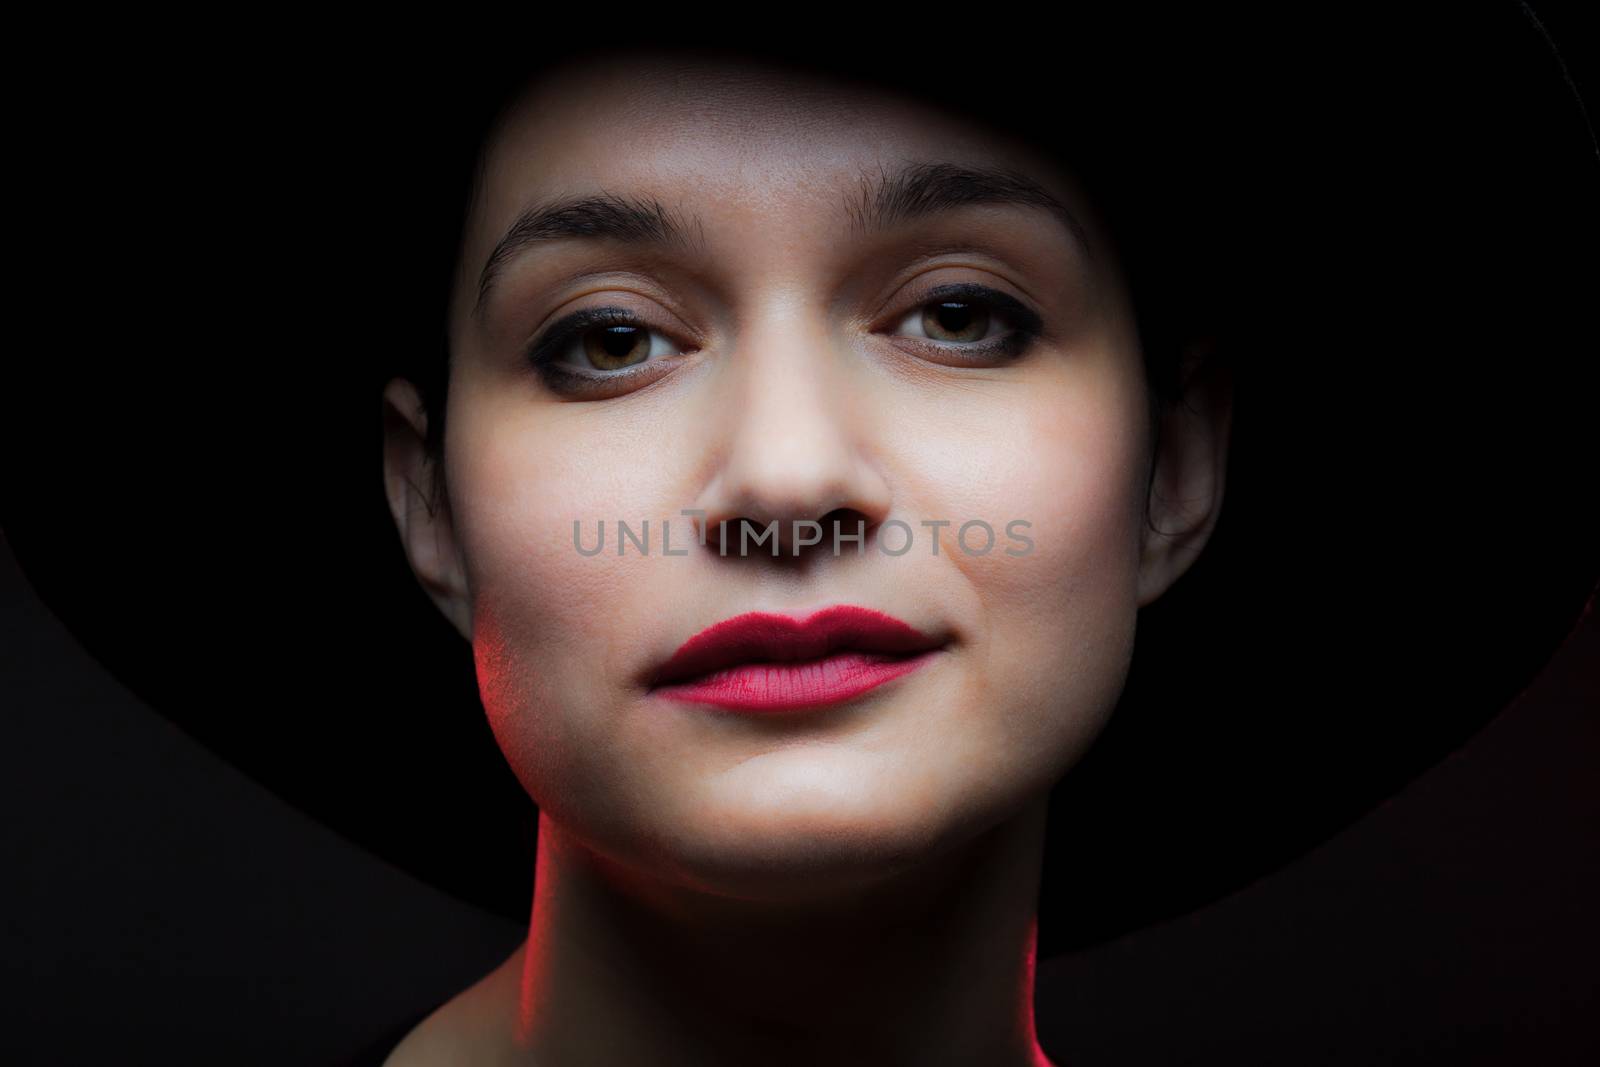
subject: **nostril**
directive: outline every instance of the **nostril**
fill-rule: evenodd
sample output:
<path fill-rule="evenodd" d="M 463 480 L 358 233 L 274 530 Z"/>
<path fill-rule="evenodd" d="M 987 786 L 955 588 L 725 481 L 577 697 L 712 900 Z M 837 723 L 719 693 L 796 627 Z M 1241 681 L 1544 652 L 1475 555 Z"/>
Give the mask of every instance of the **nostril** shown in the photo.
<path fill-rule="evenodd" d="M 864 549 L 868 537 L 873 531 L 875 524 L 866 514 L 855 508 L 841 507 L 827 513 L 821 521 L 824 529 L 825 544 L 832 552 L 837 545 L 837 554 Z"/>
<path fill-rule="evenodd" d="M 777 554 L 781 540 L 781 525 L 761 524 L 750 518 L 738 517 L 718 526 L 718 536 L 724 539 L 718 549 L 722 555 Z"/>
<path fill-rule="evenodd" d="M 839 555 L 863 551 L 876 525 L 864 512 L 850 507 L 839 507 L 813 520 L 771 520 L 765 523 L 749 517 L 732 517 L 710 524 L 707 540 L 710 547 L 721 556 L 748 556 L 789 557 L 810 552 Z"/>
<path fill-rule="evenodd" d="M 778 556 L 789 552 L 793 536 L 786 523 L 776 520 L 762 522 L 746 517 L 731 517 L 711 525 L 707 542 L 719 555 L 728 556 L 757 555 Z"/>

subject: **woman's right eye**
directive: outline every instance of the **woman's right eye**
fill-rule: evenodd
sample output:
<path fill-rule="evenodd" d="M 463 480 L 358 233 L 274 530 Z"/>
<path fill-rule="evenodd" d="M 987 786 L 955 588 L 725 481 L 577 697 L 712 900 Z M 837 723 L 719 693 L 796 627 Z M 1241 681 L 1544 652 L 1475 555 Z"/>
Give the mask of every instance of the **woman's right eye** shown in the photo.
<path fill-rule="evenodd" d="M 661 357 L 684 354 L 672 341 L 623 308 L 603 307 L 581 310 L 554 325 L 529 347 L 528 359 L 550 387 L 557 392 L 577 394 L 617 391 L 618 385 L 657 375 L 654 368 L 646 370 L 647 365 L 663 362 Z"/>

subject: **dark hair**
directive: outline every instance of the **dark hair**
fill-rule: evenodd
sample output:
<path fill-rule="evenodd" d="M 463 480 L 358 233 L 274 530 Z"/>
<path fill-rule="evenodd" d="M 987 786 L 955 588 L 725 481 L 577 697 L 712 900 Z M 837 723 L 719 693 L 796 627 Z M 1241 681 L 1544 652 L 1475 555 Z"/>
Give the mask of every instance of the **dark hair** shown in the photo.
<path fill-rule="evenodd" d="M 1224 216 L 1224 189 L 1215 170 L 1196 171 L 1183 165 L 1205 148 L 1218 150 L 1215 136 L 1209 140 L 1198 95 L 1177 103 L 1153 97 L 1144 76 L 1158 60 L 1146 42 L 1134 56 L 1116 48 L 1101 52 L 1099 63 L 1076 69 L 1069 80 L 1051 68 L 1037 67 L 1023 74 L 996 66 L 986 78 L 951 79 L 947 72 L 908 61 L 888 62 L 880 54 L 832 50 L 823 61 L 799 44 L 721 50 L 700 42 L 654 41 L 643 51 L 686 50 L 701 58 L 788 66 L 909 95 L 1021 139 L 1043 155 L 1061 162 L 1086 191 L 1109 232 L 1131 290 L 1149 391 L 1151 425 L 1159 436 L 1162 410 L 1181 399 L 1195 375 L 1226 372 L 1232 351 L 1219 335 L 1228 299 L 1210 283 L 1238 272 L 1217 269 L 1229 246 L 1200 231 L 1211 219 Z M 477 191 L 482 156 L 510 104 L 531 81 L 553 67 L 489 63 L 453 84 L 451 96 L 437 102 L 440 187 L 428 206 L 441 206 L 436 253 L 437 286 L 429 307 L 438 314 L 428 344 L 406 350 L 407 360 L 390 370 L 416 384 L 427 415 L 426 449 L 431 461 L 430 508 L 445 498 L 442 465 L 449 355 L 445 313 L 454 285 L 464 227 Z M 1087 96 L 1091 90 L 1118 106 L 1062 112 L 1061 100 Z M 592 47 L 565 53 L 561 64 L 616 58 L 617 50 Z M 1214 101 L 1220 84 L 1211 79 L 1207 99 Z M 1123 45 L 1136 38 L 1112 36 Z"/>

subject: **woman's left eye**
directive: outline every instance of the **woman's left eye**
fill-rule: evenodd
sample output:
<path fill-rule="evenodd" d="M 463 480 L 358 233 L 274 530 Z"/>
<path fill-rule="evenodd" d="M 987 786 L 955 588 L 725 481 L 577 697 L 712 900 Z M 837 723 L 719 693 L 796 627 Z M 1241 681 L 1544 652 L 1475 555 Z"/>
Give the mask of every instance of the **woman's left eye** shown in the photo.
<path fill-rule="evenodd" d="M 932 342 L 926 347 L 967 355 L 1016 357 L 1042 332 L 1043 324 L 1039 317 L 1019 301 L 1002 292 L 969 283 L 937 287 L 924 295 L 924 302 L 898 322 L 895 333 Z"/>

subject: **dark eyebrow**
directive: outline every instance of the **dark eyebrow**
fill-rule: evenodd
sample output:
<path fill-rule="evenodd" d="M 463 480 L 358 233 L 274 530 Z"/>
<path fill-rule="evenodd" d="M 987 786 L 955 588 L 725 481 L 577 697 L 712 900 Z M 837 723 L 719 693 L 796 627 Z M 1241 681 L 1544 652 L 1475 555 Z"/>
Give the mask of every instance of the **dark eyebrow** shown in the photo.
<path fill-rule="evenodd" d="M 480 274 L 475 313 L 480 313 L 495 282 L 504 265 L 530 246 L 540 242 L 572 238 L 605 238 L 632 243 L 682 247 L 694 244 L 685 225 L 665 209 L 659 201 L 649 198 L 627 198 L 611 194 L 599 194 L 560 199 L 531 207 L 521 214 L 492 250 Z"/>
<path fill-rule="evenodd" d="M 1011 205 L 1041 208 L 1053 215 L 1088 254 L 1091 247 L 1085 227 L 1067 206 L 1037 182 L 1020 172 L 941 162 L 913 162 L 893 172 L 863 177 L 859 204 L 851 206 L 852 221 L 859 233 L 879 231 L 942 211 L 968 205 Z"/>
<path fill-rule="evenodd" d="M 893 172 L 863 177 L 858 203 L 846 205 L 857 233 L 882 231 L 936 213 L 968 205 L 1013 205 L 1045 209 L 1063 224 L 1087 254 L 1090 247 L 1086 230 L 1074 214 L 1040 184 L 1018 172 L 939 162 L 915 162 Z M 480 274 L 474 314 L 480 314 L 504 265 L 532 245 L 547 241 L 575 238 L 600 238 L 665 247 L 689 247 L 700 243 L 690 237 L 689 228 L 653 198 L 597 194 L 555 200 L 527 208 L 494 246 Z M 702 232 L 696 218 L 696 233 Z"/>

